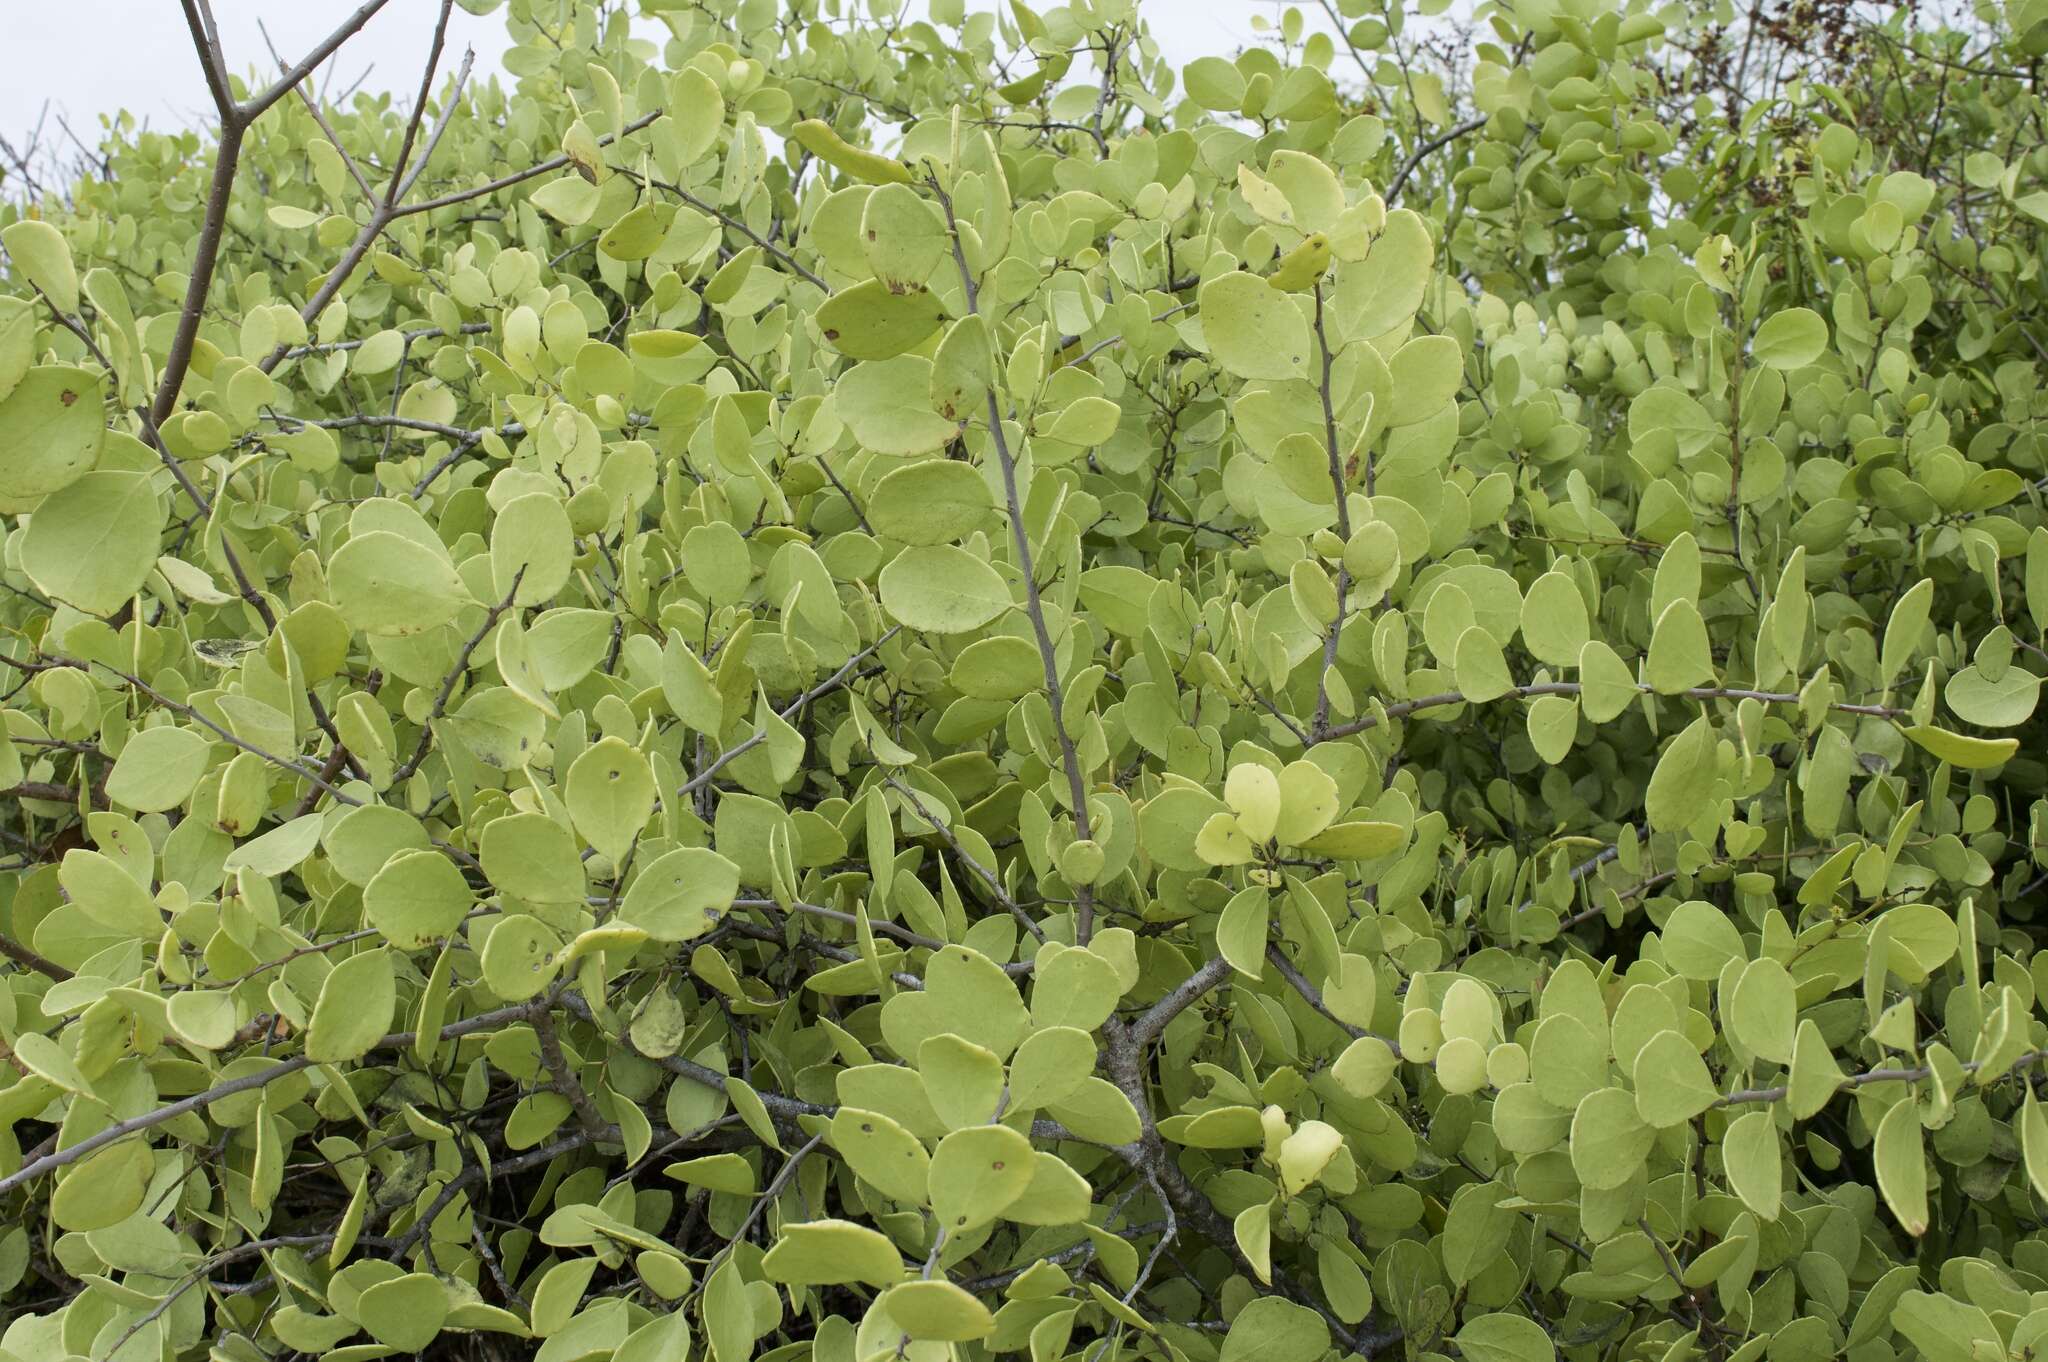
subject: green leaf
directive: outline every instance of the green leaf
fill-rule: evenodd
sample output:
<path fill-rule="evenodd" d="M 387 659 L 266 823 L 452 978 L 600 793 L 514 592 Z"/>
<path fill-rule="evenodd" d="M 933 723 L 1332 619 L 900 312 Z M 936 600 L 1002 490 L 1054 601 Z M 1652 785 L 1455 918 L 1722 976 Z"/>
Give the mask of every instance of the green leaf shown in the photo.
<path fill-rule="evenodd" d="M 1684 978 L 1705 981 L 1717 980 L 1731 961 L 1746 959 L 1746 952 L 1736 926 L 1722 910 L 1702 900 L 1689 900 L 1672 909 L 1660 931 L 1665 960 Z"/>
<path fill-rule="evenodd" d="M 957 1129 L 984 1124 L 994 1119 L 1003 1105 L 1005 1074 L 1003 1063 L 992 1051 L 949 1033 L 929 1037 L 920 1047 L 915 1060 L 934 1111 L 949 1128 Z"/>
<path fill-rule="evenodd" d="M 1828 328 L 1819 313 L 1804 307 L 1794 307 L 1774 313 L 1758 327 L 1751 341 L 1752 353 L 1757 361 L 1774 369 L 1791 370 L 1813 364 L 1828 348 Z"/>
<path fill-rule="evenodd" d="M 556 971 L 555 956 L 562 943 L 558 934 L 536 918 L 521 913 L 499 919 L 491 929 L 483 950 L 481 964 L 484 983 L 500 998 L 515 1002 L 536 995 L 550 983 Z"/>
<path fill-rule="evenodd" d="M 1254 980 L 1261 978 L 1270 921 L 1269 893 L 1263 886 L 1253 885 L 1238 892 L 1227 904 L 1217 924 L 1216 933 L 1216 949 L 1239 973 Z"/>
<path fill-rule="evenodd" d="M 323 983 L 307 1031 L 306 1056 L 320 1063 L 338 1063 L 362 1057 L 388 1032 L 396 1002 L 395 966 L 389 949 L 379 948 L 354 955 L 336 965 Z"/>
<path fill-rule="evenodd" d="M 560 1332 L 569 1321 L 599 1263 L 595 1257 L 562 1259 L 546 1271 L 531 1292 L 529 1323 L 535 1335 L 544 1337 Z"/>
<path fill-rule="evenodd" d="M 955 546 L 909 547 L 883 568 L 879 582 L 882 603 L 892 617 L 909 628 L 927 632 L 957 634 L 982 628 L 1012 607 L 1010 592 L 1000 575 L 983 559 Z"/>
<path fill-rule="evenodd" d="M 642 868 L 632 881 L 620 903 L 619 918 L 624 923 L 640 928 L 655 940 L 686 941 L 705 934 L 713 925 L 711 915 L 728 909 L 739 891 L 739 869 L 730 860 L 706 848 L 681 848 L 664 854 Z"/>
<path fill-rule="evenodd" d="M 1344 1148 L 1344 1137 L 1333 1127 L 1323 1122 L 1310 1120 L 1301 1124 L 1281 1142 L 1277 1162 L 1284 1194 L 1290 1197 L 1298 1196 L 1314 1183 L 1338 1152 Z"/>
<path fill-rule="evenodd" d="M 1329 1327 L 1318 1313 L 1273 1294 L 1251 1299 L 1232 1320 L 1220 1351 L 1221 1362 L 1314 1362 L 1330 1345 Z"/>
<path fill-rule="evenodd" d="M 1307 759 L 1287 764 L 1278 775 L 1280 806 L 1273 833 L 1275 840 L 1283 846 L 1299 846 L 1323 832 L 1340 812 L 1341 803 L 1336 782 L 1320 767 Z"/>
<path fill-rule="evenodd" d="M 1460 1352 L 1470 1362 L 1554 1362 L 1557 1353 L 1548 1335 L 1540 1325 L 1523 1316 L 1504 1313 L 1490 1313 L 1468 1318 L 1454 1336 Z"/>
<path fill-rule="evenodd" d="M 942 1343 L 959 1343 L 984 1338 L 996 1328 L 993 1314 L 974 1296 L 949 1280 L 921 1280 L 901 1283 L 888 1291 L 878 1304 L 910 1339 Z"/>
<path fill-rule="evenodd" d="M 1627 422 L 1630 438 L 1640 445 L 1653 445 L 1660 439 L 1670 442 L 1678 455 L 1689 457 L 1704 451 L 1710 444 L 1725 437 L 1725 428 L 1695 399 L 1678 387 L 1662 384 L 1643 389 L 1629 404 Z"/>
<path fill-rule="evenodd" d="M 1366 1036 L 1353 1040 L 1332 1066 L 1331 1077 L 1347 1092 L 1356 1097 L 1367 1098 L 1375 1096 L 1383 1090 L 1398 1067 L 1399 1061 L 1391 1047 L 1378 1037 Z"/>
<path fill-rule="evenodd" d="M 66 313 L 76 313 L 79 307 L 79 286 L 70 246 L 62 234 L 49 222 L 29 218 L 13 222 L 0 230 L 0 246 L 4 248 L 14 267 L 57 308 Z"/>
<path fill-rule="evenodd" d="M 1340 860 L 1368 860 L 1388 855 L 1399 849 L 1407 841 L 1407 834 L 1399 824 L 1375 821 L 1356 821 L 1335 824 L 1302 845 L 1302 849 L 1313 855 Z"/>
<path fill-rule="evenodd" d="M 1543 760 L 1554 765 L 1564 760 L 1576 742 L 1580 709 L 1579 702 L 1571 696 L 1544 695 L 1532 700 L 1526 719 L 1527 731 L 1531 745 Z"/>
<path fill-rule="evenodd" d="M 57 492 L 87 475 L 100 457 L 106 435 L 103 407 L 105 379 L 86 370 L 61 366 L 28 367 L 0 398 L 0 498 L 27 500 Z"/>
<path fill-rule="evenodd" d="M 989 958 L 965 946 L 950 945 L 932 955 L 925 972 L 926 986 L 922 992 L 898 994 L 887 1002 L 881 1016 L 882 1036 L 899 1055 L 914 1056 L 929 1036 L 950 1032 L 1007 1058 L 1030 1031 L 1029 1015 L 1013 981 Z"/>
<path fill-rule="evenodd" d="M 860 225 L 860 237 L 867 262 L 878 280 L 892 287 L 905 288 L 927 284 L 950 250 L 943 217 L 912 188 L 898 184 L 883 184 L 867 196 Z"/>
<path fill-rule="evenodd" d="M 471 596 L 444 552 L 436 552 L 413 539 L 385 530 L 375 530 L 349 538 L 328 564 L 328 583 L 334 605 L 351 628 L 375 635 L 404 636 L 433 630 L 452 620 L 463 605 L 471 603 Z"/>
<path fill-rule="evenodd" d="M 91 1083 L 78 1068 L 75 1060 L 49 1037 L 39 1032 L 26 1032 L 19 1036 L 13 1046 L 15 1056 L 29 1073 L 64 1091 L 89 1096 L 94 1092 Z M 43 1096 L 52 1095 L 45 1089 Z"/>
<path fill-rule="evenodd" d="M 831 1143 L 859 1177 L 893 1200 L 913 1205 L 926 1205 L 929 1192 L 930 1158 L 922 1143 L 889 1116 L 844 1105 L 833 1116 L 830 1131 Z"/>
<path fill-rule="evenodd" d="M 1437 415 L 1454 397 L 1464 381 L 1464 353 L 1449 336 L 1431 335 L 1411 339 L 1393 354 L 1387 365 L 1392 379 L 1392 400 L 1387 411 L 1387 424 L 1394 427 L 1408 426 Z"/>
<path fill-rule="evenodd" d="M 1589 1190 L 1604 1191 L 1623 1186 L 1639 1171 L 1655 1139 L 1655 1130 L 1639 1118 L 1633 1094 L 1621 1088 L 1607 1087 L 1587 1095 L 1579 1102 L 1572 1120 L 1569 1144 L 1571 1164 L 1581 1183 Z"/>
<path fill-rule="evenodd" d="M 1662 832 L 1688 828 L 1708 810 L 1714 798 L 1717 736 L 1704 712 L 1666 745 L 1652 772 L 1644 798 L 1644 810 L 1652 829 Z"/>
<path fill-rule="evenodd" d="M 1227 776 L 1224 794 L 1225 803 L 1230 807 L 1243 834 L 1254 843 L 1263 844 L 1272 839 L 1281 813 L 1282 793 L 1278 776 L 1266 766 L 1248 762 L 1233 766 Z"/>
<path fill-rule="evenodd" d="M 1287 379 L 1305 375 L 1313 346 L 1307 321 L 1289 293 L 1270 288 L 1261 277 L 1240 271 L 1219 275 L 1202 285 L 1199 296 L 1199 317 L 1210 354 L 1222 369 L 1242 379 Z"/>
<path fill-rule="evenodd" d="M 1783 1168 L 1781 1146 L 1771 1107 L 1767 1106 L 1743 1114 L 1731 1122 L 1722 1140 L 1722 1158 L 1729 1185 L 1743 1203 L 1761 1219 L 1768 1221 L 1777 1219 L 1782 1197 Z"/>
<path fill-rule="evenodd" d="M 955 543 L 989 522 L 995 505 L 989 485 L 971 464 L 938 458 L 907 464 L 885 474 L 868 499 L 867 514 L 877 534 L 917 547 Z"/>
<path fill-rule="evenodd" d="M 608 737 L 586 749 L 569 768 L 565 793 L 571 819 L 585 840 L 615 866 L 621 865 L 645 826 L 655 804 L 654 780 L 648 762 L 632 747 L 616 736 Z"/>
<path fill-rule="evenodd" d="M 888 1286 L 900 1281 L 906 1268 L 894 1244 L 885 1236 L 868 1227 L 845 1220 L 828 1219 L 781 1226 L 775 1245 L 762 1260 L 761 1270 L 769 1280 L 797 1285 L 832 1285 L 857 1282 L 875 1286 Z"/>
<path fill-rule="evenodd" d="M 1697 606 L 1687 599 L 1679 599 L 1671 602 L 1657 619 L 1644 669 L 1644 680 L 1659 694 L 1672 695 L 1714 680 L 1713 660 L 1705 626 Z"/>
<path fill-rule="evenodd" d="M 152 941 L 164 931 L 165 919 L 146 887 L 118 863 L 100 852 L 79 848 L 66 852 L 58 873 L 58 882 L 71 902 L 95 922 L 109 930 L 131 938 Z"/>
<path fill-rule="evenodd" d="M 420 1353 L 438 1336 L 448 1313 L 448 1291 L 438 1279 L 425 1273 L 413 1272 L 380 1282 L 365 1289 L 356 1300 L 355 1312 L 367 1332 L 380 1343 L 403 1352 Z"/>
<path fill-rule="evenodd" d="M 1000 1216 L 1028 1188 L 1034 1173 L 1034 1153 L 1028 1139 L 1005 1126 L 983 1125 L 953 1131 L 940 1141 L 932 1155 L 928 1176 L 929 1201 L 938 1224 L 951 1236 L 965 1233 Z"/>
<path fill-rule="evenodd" d="M 1925 1233 L 1929 1227 L 1928 1184 L 1922 1129 L 1917 1106 L 1912 1100 L 1901 1100 L 1894 1103 L 1878 1123 L 1873 1150 L 1873 1165 L 1880 1191 L 1888 1208 L 1907 1234 L 1917 1237 Z"/>
<path fill-rule="evenodd" d="M 186 1043 L 206 1050 L 220 1051 L 231 1044 L 240 1020 L 233 996 L 229 993 L 206 990 L 193 990 L 172 995 L 166 1006 L 166 1018 L 173 1032 Z"/>
<path fill-rule="evenodd" d="M 494 885 L 504 892 L 528 903 L 578 903 L 584 898 L 587 880 L 572 834 L 544 814 L 525 813 L 495 819 L 484 828 L 480 849 L 481 867 Z"/>
<path fill-rule="evenodd" d="M 2029 1090 L 2024 1100 L 2017 1122 L 2025 1169 L 2036 1195 L 2048 1200 L 2048 1112 L 2044 1112 L 2034 1094 Z"/>
<path fill-rule="evenodd" d="M 1946 1295 L 1909 1290 L 1900 1294 L 1887 1322 L 1905 1336 L 1928 1362 L 1976 1362 L 1977 1358 L 1994 1357 L 2005 1347 L 1997 1328 L 1983 1309 Z"/>
<path fill-rule="evenodd" d="M 534 493 L 511 500 L 499 512 L 490 534 L 493 589 L 499 599 L 511 598 L 516 606 L 529 607 L 550 603 L 567 583 L 572 569 L 574 553 L 573 535 L 568 515 L 560 498 L 544 493 Z"/>
<path fill-rule="evenodd" d="M 390 943 L 402 949 L 413 949 L 451 936 L 475 903 L 473 894 L 457 866 L 437 850 L 402 851 L 387 861 L 362 892 L 365 917 Z"/>
<path fill-rule="evenodd" d="M 1951 710 L 1965 722 L 1984 727 L 2015 727 L 2031 717 L 2038 703 L 2042 678 L 2020 667 L 2008 667 L 1995 682 L 1979 666 L 1969 666 L 1952 675 L 1943 695 Z"/>
<path fill-rule="evenodd" d="M 146 1139 L 123 1140 L 97 1151 L 71 1168 L 58 1182 L 50 1202 L 50 1215 L 60 1228 L 74 1232 L 90 1232 L 120 1224 L 140 1209 L 155 1170 L 155 1161 Z"/>
<path fill-rule="evenodd" d="M 946 311 L 934 295 L 922 287 L 903 287 L 875 278 L 836 292 L 815 314 L 815 321 L 826 343 L 844 355 L 860 360 L 885 360 L 906 353 L 935 333 L 946 321 Z"/>
<path fill-rule="evenodd" d="M 1481 703 L 1499 698 L 1513 688 L 1514 683 L 1500 645 L 1487 630 L 1475 625 L 1461 632 L 1456 645 L 1454 669 L 1459 690 L 1472 702 Z"/>
<path fill-rule="evenodd" d="M 839 416 L 863 446 L 880 453 L 907 457 L 937 451 L 956 435 L 955 423 L 933 412 L 928 396 L 932 387 L 932 362 L 911 354 L 856 364 L 835 385 L 832 396 Z"/>
<path fill-rule="evenodd" d="M 147 474 L 96 470 L 77 477 L 42 499 L 20 539 L 20 566 L 35 586 L 50 596 L 88 614 L 112 615 L 137 594 L 155 565 L 168 515 Z"/>
<path fill-rule="evenodd" d="M 1608 1084 L 1609 1066 L 1603 1043 L 1579 1017 L 1561 1012 L 1543 1017 L 1530 1039 L 1529 1069 L 1531 1081 L 1542 1098 L 1560 1110 L 1572 1110 L 1587 1096 Z"/>
<path fill-rule="evenodd" d="M 1666 1029 L 1651 1037 L 1636 1056 L 1633 1077 L 1637 1110 L 1643 1122 L 1659 1130 L 1683 1124 L 1713 1106 L 1720 1096 L 1697 1049 L 1678 1032 Z"/>
<path fill-rule="evenodd" d="M 1272 1201 L 1260 1201 L 1243 1209 L 1232 1219 L 1233 1239 L 1241 1256 L 1250 1267 L 1257 1280 L 1266 1285 L 1271 1285 L 1272 1267 L 1272 1237 L 1271 1233 Z"/>
<path fill-rule="evenodd" d="M 1131 1143 L 1141 1136 L 1141 1121 L 1130 1099 L 1111 1082 L 1091 1075 L 1083 1075 L 1072 1091 L 1058 1101 L 1048 1104 L 1048 1114 L 1084 1141 L 1111 1146 Z"/>
<path fill-rule="evenodd" d="M 1585 716 L 1595 724 L 1605 724 L 1612 721 L 1637 699 L 1639 692 L 1634 678 L 1614 650 L 1602 641 L 1596 639 L 1588 642 L 1580 652 L 1581 702 Z"/>
<path fill-rule="evenodd" d="M 1554 667 L 1575 667 L 1589 638 L 1588 614 L 1583 595 L 1568 573 L 1552 570 L 1535 579 L 1522 601 L 1520 624 L 1524 645 L 1538 660 Z"/>
<path fill-rule="evenodd" d="M 1096 1047 L 1090 1033 L 1068 1026 L 1048 1026 L 1034 1031 L 1018 1048 L 1009 1065 L 1009 1087 L 1011 1106 L 1027 1110 L 1057 1101 L 1069 1096 L 1095 1065 Z"/>
<path fill-rule="evenodd" d="M 1806 1120 L 1819 1112 L 1833 1098 L 1844 1076 L 1830 1048 L 1813 1020 L 1807 1017 L 1799 1023 L 1789 1077 L 1788 1107 L 1796 1120 Z"/>
<path fill-rule="evenodd" d="M 139 812 L 162 812 L 181 806 L 205 773 L 210 753 L 208 741 L 190 729 L 166 724 L 133 735 L 122 749 L 107 778 L 106 787 L 109 798 Z"/>
<path fill-rule="evenodd" d="M 1113 964 L 1091 950 L 1041 948 L 1034 971 L 1031 998 L 1032 1021 L 1035 1028 L 1068 1028 L 1083 1034 L 1094 1032 L 1114 1011 L 1123 988 Z"/>
<path fill-rule="evenodd" d="M 1766 957 L 1751 961 L 1744 969 L 1731 994 L 1723 1003 L 1723 1024 L 1741 1044 L 1756 1055 L 1788 1065 L 1794 1056 L 1797 1021 L 1796 986 L 1793 977 L 1779 961 Z"/>
<path fill-rule="evenodd" d="M 1905 729 L 1905 736 L 1938 759 L 1963 770 L 1982 770 L 2002 765 L 2018 751 L 2019 743 L 2015 738 L 1985 739 L 1956 734 L 1940 728 L 1922 724 Z"/>
<path fill-rule="evenodd" d="M 1934 597 L 1934 581 L 1930 578 L 1923 578 L 1901 595 L 1891 610 L 1883 637 L 1881 664 L 1883 678 L 1888 682 L 1905 666 L 1920 645 L 1926 630 Z"/>
<path fill-rule="evenodd" d="M 1005 1210 L 1004 1218 L 1018 1224 L 1037 1225 L 1068 1225 L 1081 1223 L 1088 1218 L 1092 1203 L 1092 1188 L 1087 1179 L 1056 1155 L 1042 1150 L 1036 1153 L 1032 1180 L 1022 1195 Z"/>

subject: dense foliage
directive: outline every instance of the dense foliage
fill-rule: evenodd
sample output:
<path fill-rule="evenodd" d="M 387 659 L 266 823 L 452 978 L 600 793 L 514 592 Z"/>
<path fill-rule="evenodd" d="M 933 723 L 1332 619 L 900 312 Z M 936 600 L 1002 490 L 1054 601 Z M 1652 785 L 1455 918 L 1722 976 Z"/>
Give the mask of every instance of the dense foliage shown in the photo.
<path fill-rule="evenodd" d="M 381 6 L 374 0 L 275 85 L 234 80 L 202 0 L 184 0 L 218 117 L 203 133 L 111 129 L 98 161 L 59 187 L 10 181 L 0 299 L 0 851 L 0 1353 L 15 1358 L 435 1357 L 1290 1362 L 1395 1351 L 1485 1362 L 2029 1358 L 2048 1336 L 2048 1145 L 2042 683 L 2048 587 L 2042 0 L 1972 10 L 1552 0 L 1481 5 L 1472 31 L 1363 0 L 1286 13 L 1242 51 L 1170 67 L 1129 0 L 978 12 L 789 0 L 510 0 L 508 78 L 477 80 L 434 47 L 416 98 L 320 102 L 305 78 Z"/>

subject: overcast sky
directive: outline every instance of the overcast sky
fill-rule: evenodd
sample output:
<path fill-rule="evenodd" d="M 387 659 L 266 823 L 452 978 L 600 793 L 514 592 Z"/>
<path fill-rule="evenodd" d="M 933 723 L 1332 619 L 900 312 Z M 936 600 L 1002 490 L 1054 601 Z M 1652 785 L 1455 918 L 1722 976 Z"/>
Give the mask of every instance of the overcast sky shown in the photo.
<path fill-rule="evenodd" d="M 97 141 L 97 117 L 125 107 L 156 127 L 191 125 L 211 112 L 177 0 L 0 0 L 7 75 L 0 83 L 0 133 L 19 149 L 48 106 L 44 140 L 62 141 L 59 113 L 86 143 Z M 409 102 L 440 6 L 433 0 L 391 0 L 321 73 L 331 89 L 345 89 L 367 74 L 367 86 L 401 90 Z M 259 18 L 287 60 L 294 61 L 357 7 L 361 0 L 212 0 L 231 68 L 242 75 L 253 65 L 275 70 L 258 27 Z M 1149 0 L 1147 11 L 1157 37 L 1176 66 L 1208 53 L 1226 53 L 1250 36 L 1253 14 L 1275 15 L 1275 0 Z M 506 43 L 501 14 L 479 18 L 455 9 L 444 70 L 453 71 L 465 46 L 476 48 L 479 74 L 495 70 Z"/>

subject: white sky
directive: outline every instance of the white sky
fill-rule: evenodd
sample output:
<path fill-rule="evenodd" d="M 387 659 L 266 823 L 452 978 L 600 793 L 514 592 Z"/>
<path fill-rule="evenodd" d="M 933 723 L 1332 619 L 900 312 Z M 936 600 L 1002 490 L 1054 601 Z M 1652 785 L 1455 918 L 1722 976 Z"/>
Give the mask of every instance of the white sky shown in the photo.
<path fill-rule="evenodd" d="M 41 133 L 47 146 L 66 143 L 58 115 L 88 144 L 98 141 L 98 117 L 124 107 L 156 127 L 183 126 L 208 119 L 211 109 L 177 0 L 2 0 L 7 76 L 0 83 L 0 133 L 20 151 L 47 105 L 50 113 Z M 440 6 L 435 0 L 391 0 L 332 60 L 323 77 L 337 92 L 367 75 L 366 88 L 396 89 L 409 102 Z M 253 65 L 268 73 L 276 70 L 257 26 L 260 19 L 286 60 L 295 61 L 357 7 L 361 0 L 212 0 L 231 69 L 244 76 Z M 1225 53 L 1251 38 L 1253 15 L 1276 16 L 1277 0 L 1147 0 L 1145 11 L 1164 50 L 1178 67 L 1200 55 Z M 502 12 L 478 19 L 457 8 L 452 15 L 444 73 L 456 69 L 464 46 L 476 48 L 478 74 L 494 72 L 506 44 Z"/>

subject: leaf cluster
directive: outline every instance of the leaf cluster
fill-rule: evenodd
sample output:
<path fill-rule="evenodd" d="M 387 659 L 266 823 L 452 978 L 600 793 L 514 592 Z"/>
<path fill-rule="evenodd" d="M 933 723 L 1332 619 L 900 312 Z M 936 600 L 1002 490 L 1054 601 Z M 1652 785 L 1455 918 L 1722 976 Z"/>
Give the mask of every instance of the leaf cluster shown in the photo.
<path fill-rule="evenodd" d="M 1132 0 L 996 8 L 723 0 L 511 0 L 505 79 L 443 69 L 449 0 L 415 100 L 317 98 L 302 80 L 380 7 L 374 0 L 276 84 L 241 84 L 197 0 L 186 7 L 219 119 L 208 134 L 112 129 L 94 171 L 0 208 L 0 1207 L 0 1358 L 504 1356 L 814 1362 L 1297 1362 L 1386 1354 L 1486 1362 L 2028 1358 L 2046 1336 L 2048 771 L 2038 693 L 2048 669 L 2048 470 L 2040 0 L 1945 21 L 1820 5 L 1727 27 L 1700 5 L 1582 0 L 1484 4 L 1462 31 L 1376 0 L 1288 10 L 1244 50 L 1172 67 Z"/>

